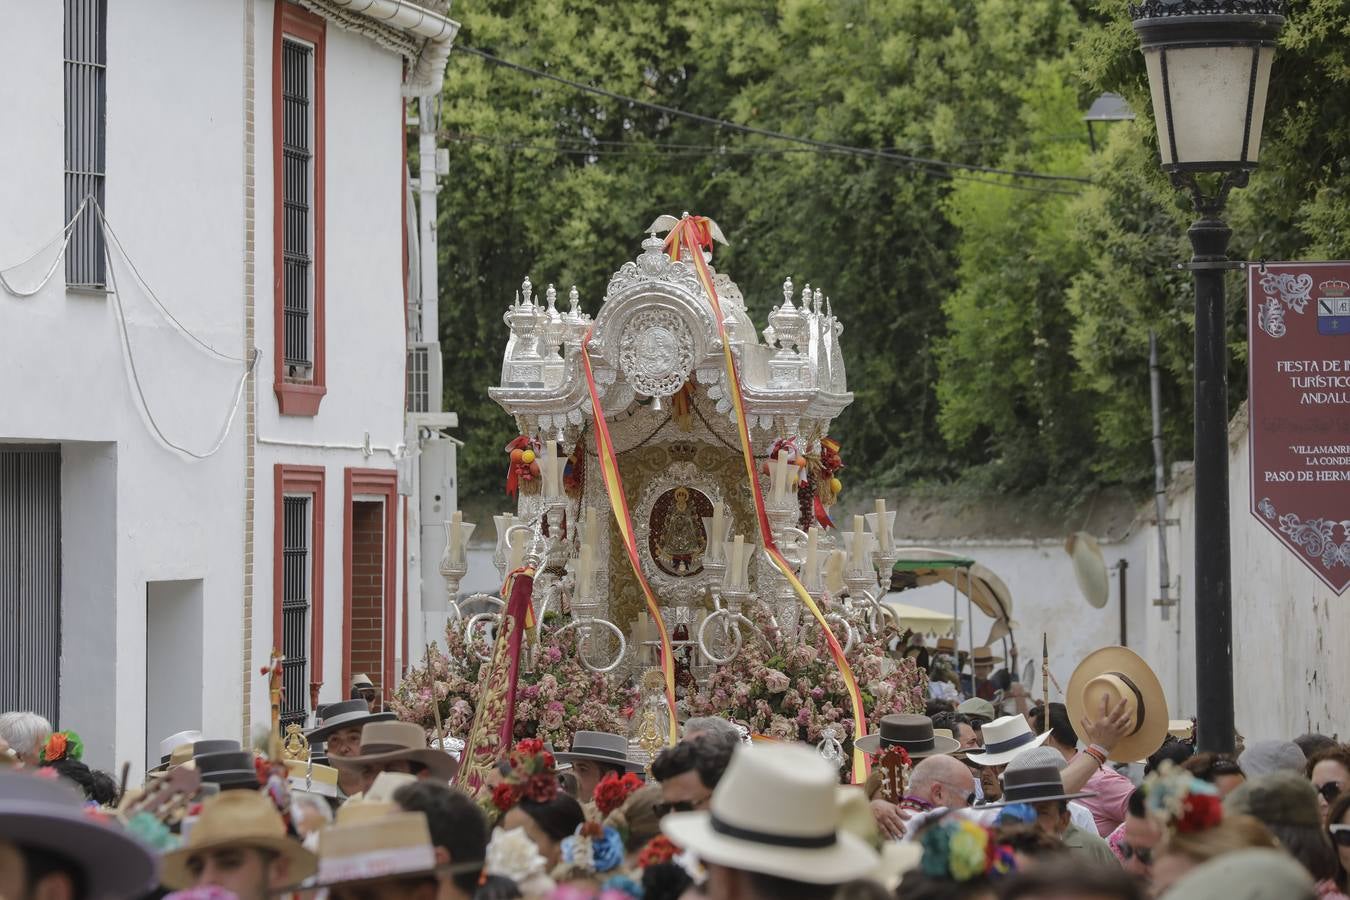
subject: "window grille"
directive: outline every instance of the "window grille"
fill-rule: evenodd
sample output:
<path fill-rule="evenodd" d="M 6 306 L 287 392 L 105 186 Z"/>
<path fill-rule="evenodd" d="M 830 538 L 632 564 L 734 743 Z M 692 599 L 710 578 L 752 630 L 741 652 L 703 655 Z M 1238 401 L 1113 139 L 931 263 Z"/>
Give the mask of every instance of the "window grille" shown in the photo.
<path fill-rule="evenodd" d="M 408 412 L 429 412 L 429 351 L 425 345 L 416 345 L 408 348 L 407 375 L 407 392 Z"/>
<path fill-rule="evenodd" d="M 303 725 L 307 716 L 308 680 L 308 656 L 310 644 L 311 572 L 310 538 L 311 534 L 310 496 L 284 496 L 283 501 L 283 583 L 281 651 L 283 655 L 282 672 L 283 678 L 282 725 L 297 723 Z"/>
<path fill-rule="evenodd" d="M 282 46 L 283 152 L 283 189 L 284 362 L 291 377 L 307 377 L 312 364 L 311 313 L 313 247 L 311 210 L 313 157 L 311 93 L 314 53 L 312 46 L 285 39 Z"/>
<path fill-rule="evenodd" d="M 0 450 L 0 710 L 32 710 L 59 724 L 61 629 L 60 551 L 61 547 L 60 454 L 56 447 Z"/>
<path fill-rule="evenodd" d="M 106 0 L 64 0 L 64 104 L 65 118 L 64 179 L 65 221 L 69 222 L 83 203 L 92 198 L 71 234 L 65 257 L 67 286 L 100 289 L 105 285 L 104 239 L 94 201 L 101 207 L 104 202 L 106 139 L 105 131 L 106 97 Z"/>

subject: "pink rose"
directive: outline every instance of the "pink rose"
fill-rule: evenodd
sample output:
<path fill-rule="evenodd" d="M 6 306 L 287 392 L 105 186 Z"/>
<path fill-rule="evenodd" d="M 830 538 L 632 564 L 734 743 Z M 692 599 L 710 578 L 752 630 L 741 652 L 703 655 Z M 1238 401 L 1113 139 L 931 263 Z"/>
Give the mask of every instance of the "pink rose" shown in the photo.
<path fill-rule="evenodd" d="M 765 686 L 771 693 L 783 693 L 790 687 L 791 682 L 787 675 L 782 672 L 775 669 L 767 669 L 763 678 Z"/>

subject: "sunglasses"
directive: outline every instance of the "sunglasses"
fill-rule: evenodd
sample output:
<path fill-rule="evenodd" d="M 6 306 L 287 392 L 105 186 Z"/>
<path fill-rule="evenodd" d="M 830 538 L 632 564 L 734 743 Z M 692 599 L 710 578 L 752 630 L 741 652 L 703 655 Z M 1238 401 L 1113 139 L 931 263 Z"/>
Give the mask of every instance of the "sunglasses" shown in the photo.
<path fill-rule="evenodd" d="M 663 818 L 670 813 L 675 812 L 687 812 L 694 811 L 695 807 L 694 803 L 690 801 L 675 801 L 673 802 L 661 802 L 653 805 L 653 810 L 658 818 Z"/>
<path fill-rule="evenodd" d="M 1317 791 L 1328 804 L 1332 803 L 1341 795 L 1343 788 L 1340 782 L 1329 781 L 1319 785 L 1314 785 Z"/>
<path fill-rule="evenodd" d="M 1334 824 L 1329 826 L 1330 835 L 1334 843 L 1341 847 L 1350 847 L 1350 825 L 1342 824 Z"/>
<path fill-rule="evenodd" d="M 1152 864 L 1152 858 L 1153 848 L 1136 848 L 1127 842 L 1121 841 L 1118 846 L 1122 859 L 1127 861 L 1133 858 L 1138 859 L 1141 864 L 1147 866 Z M 1349 830 L 1350 826 L 1346 826 Z"/>

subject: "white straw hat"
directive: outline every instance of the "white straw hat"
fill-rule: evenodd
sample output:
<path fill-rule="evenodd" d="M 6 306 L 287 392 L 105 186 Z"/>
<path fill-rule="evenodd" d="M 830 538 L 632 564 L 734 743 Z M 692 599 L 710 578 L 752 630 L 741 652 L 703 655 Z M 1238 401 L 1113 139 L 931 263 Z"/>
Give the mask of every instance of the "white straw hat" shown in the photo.
<path fill-rule="evenodd" d="M 676 844 L 694 853 L 700 860 L 745 871 L 764 873 L 807 883 L 836 884 L 869 875 L 878 865 L 878 856 L 862 839 L 840 829 L 840 815 L 836 799 L 837 772 L 815 752 L 804 745 L 765 744 L 744 746 L 736 750 L 711 799 L 710 810 L 670 814 L 661 821 L 662 831 Z"/>
<path fill-rule="evenodd" d="M 994 766 L 1007 764 L 1020 753 L 1028 749 L 1041 746 L 1050 736 L 1048 731 L 1038 736 L 1033 732 L 1024 715 L 1017 714 L 996 719 L 984 725 L 981 732 L 985 745 L 981 751 L 967 751 L 967 760 L 981 766 Z"/>

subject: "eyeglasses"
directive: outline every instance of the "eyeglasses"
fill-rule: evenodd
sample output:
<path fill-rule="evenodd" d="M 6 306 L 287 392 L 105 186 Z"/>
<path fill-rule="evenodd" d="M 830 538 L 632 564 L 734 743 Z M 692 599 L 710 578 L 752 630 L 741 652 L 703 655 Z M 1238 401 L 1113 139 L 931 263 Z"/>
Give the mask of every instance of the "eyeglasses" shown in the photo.
<path fill-rule="evenodd" d="M 1127 861 L 1132 858 L 1138 859 L 1141 864 L 1147 866 L 1152 864 L 1152 858 L 1153 848 L 1137 848 L 1125 841 L 1120 841 L 1118 846 L 1122 859 Z"/>
<path fill-rule="evenodd" d="M 1350 847 L 1350 825 L 1342 824 L 1334 824 L 1329 826 L 1330 835 L 1334 843 L 1342 847 Z"/>
<path fill-rule="evenodd" d="M 1343 789 L 1341 782 L 1329 781 L 1319 785 L 1315 785 L 1317 791 L 1328 804 L 1334 802 L 1340 795 Z"/>

